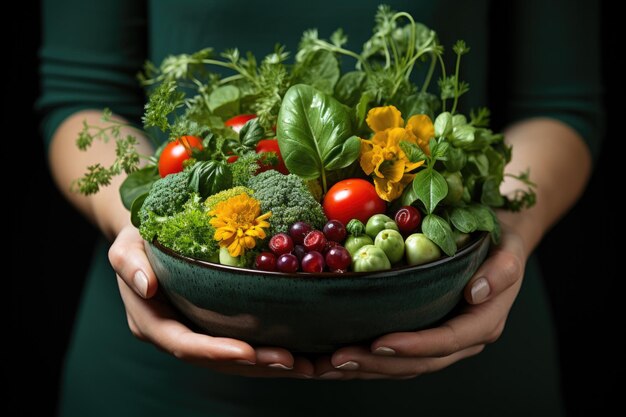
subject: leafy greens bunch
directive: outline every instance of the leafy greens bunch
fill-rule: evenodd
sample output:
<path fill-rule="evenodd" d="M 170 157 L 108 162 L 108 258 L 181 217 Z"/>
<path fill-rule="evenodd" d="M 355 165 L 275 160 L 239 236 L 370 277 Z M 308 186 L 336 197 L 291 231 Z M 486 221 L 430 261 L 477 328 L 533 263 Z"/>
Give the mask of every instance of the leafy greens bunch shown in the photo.
<path fill-rule="evenodd" d="M 210 48 L 193 53 L 167 57 L 159 66 L 147 62 L 139 81 L 149 89 L 143 120 L 145 131 L 151 133 L 160 131 L 172 140 L 188 135 L 202 138 L 202 149 L 188 149 L 192 156 L 186 163 L 183 188 L 186 195 L 179 209 L 194 214 L 193 220 L 186 223 L 178 216 L 176 224 L 197 224 L 198 200 L 237 186 L 247 186 L 257 171 L 258 155 L 253 151 L 260 139 L 276 137 L 287 169 L 311 189 L 321 189 L 322 195 L 338 180 L 357 176 L 380 182 L 365 168 L 364 151 L 372 148 L 374 113 L 391 108 L 407 120 L 407 133 L 413 116 L 418 115 L 429 134 L 424 143 L 402 139 L 393 150 L 396 160 L 384 160 L 375 170 L 380 173 L 402 159 L 406 168 L 399 193 L 378 193 L 393 207 L 413 204 L 425 213 L 421 230 L 449 256 L 456 252 L 455 234 L 490 231 L 494 240 L 499 240 L 499 226 L 493 208 L 516 210 L 533 205 L 535 197 L 527 172 L 516 177 L 529 187 L 510 196 L 503 196 L 498 189 L 505 177 L 505 166 L 511 159 L 511 148 L 503 142 L 503 136 L 489 129 L 489 111 L 483 108 L 472 111 L 468 117 L 458 112 L 459 98 L 469 90 L 469 85 L 459 79 L 461 57 L 469 52 L 469 47 L 461 40 L 452 47 L 455 57 L 452 73 L 447 71 L 443 48 L 434 31 L 417 22 L 407 12 L 396 12 L 383 5 L 377 11 L 372 36 L 359 52 L 346 49 L 347 37 L 340 28 L 328 40 L 320 38 L 316 30 L 305 31 L 292 64 L 283 45 L 277 45 L 270 54 L 259 60 L 251 54 L 232 49 L 218 55 Z M 130 209 L 134 224 L 141 225 L 140 211 L 159 177 L 156 168 L 160 147 L 154 156 L 137 155 L 134 137 L 120 135 L 123 123 L 113 120 L 107 112 L 108 127 L 102 128 L 85 124 L 78 140 L 79 147 L 86 150 L 94 140 L 116 140 L 117 160 L 109 167 L 94 165 L 75 185 L 79 191 L 89 194 L 110 183 L 112 176 L 125 172 L 129 174 L 120 190 L 124 204 Z M 226 119 L 242 113 L 256 114 L 257 118 L 249 121 L 238 134 L 224 124 Z M 424 80 L 414 82 L 415 67 L 426 65 Z M 354 70 L 342 73 L 340 60 L 354 60 Z M 432 94 L 434 77 L 438 77 L 438 95 Z M 141 158 L 147 159 L 147 165 L 139 170 Z M 400 118 L 395 127 L 406 128 Z M 194 246 L 194 251 L 211 245 Z"/>

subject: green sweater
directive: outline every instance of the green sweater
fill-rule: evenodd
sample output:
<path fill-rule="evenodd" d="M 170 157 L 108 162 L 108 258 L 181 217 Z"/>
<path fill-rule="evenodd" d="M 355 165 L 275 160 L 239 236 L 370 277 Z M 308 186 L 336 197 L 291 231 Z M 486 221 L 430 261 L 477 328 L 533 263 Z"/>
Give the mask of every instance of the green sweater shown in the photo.
<path fill-rule="evenodd" d="M 560 415 L 561 406 L 551 318 L 535 261 L 529 261 L 524 286 L 509 317 L 503 337 L 476 357 L 468 359 L 440 372 L 405 381 L 318 381 L 253 379 L 224 375 L 178 361 L 150 345 L 134 339 L 128 329 L 115 278 L 106 258 L 106 242 L 99 244 L 87 281 L 65 368 L 60 413 L 64 416 L 331 416 L 466 415 L 497 416 Z M 98 2 L 71 0 L 44 1 L 41 75 L 42 95 L 37 105 L 43 113 L 42 135 L 48 143 L 59 123 L 79 109 L 109 107 L 125 117 L 138 121 L 145 101 L 135 77 L 146 58 L 158 63 L 166 56 L 212 46 L 218 51 L 233 47 L 260 55 L 269 52 L 277 42 L 286 43 L 289 50 L 294 51 L 303 29 L 317 27 L 324 38 L 338 27 L 343 27 L 355 49 L 369 37 L 378 0 L 255 1 L 237 0 L 105 0 Z M 592 2 L 521 0 L 517 2 L 402 0 L 388 2 L 394 9 L 410 11 L 416 19 L 435 29 L 448 48 L 457 39 L 464 39 L 473 49 L 464 61 L 462 77 L 470 83 L 470 93 L 462 99 L 466 108 L 489 104 L 502 124 L 530 117 L 550 117 L 563 121 L 581 134 L 595 155 L 601 131 L 601 117 L 596 5 Z"/>

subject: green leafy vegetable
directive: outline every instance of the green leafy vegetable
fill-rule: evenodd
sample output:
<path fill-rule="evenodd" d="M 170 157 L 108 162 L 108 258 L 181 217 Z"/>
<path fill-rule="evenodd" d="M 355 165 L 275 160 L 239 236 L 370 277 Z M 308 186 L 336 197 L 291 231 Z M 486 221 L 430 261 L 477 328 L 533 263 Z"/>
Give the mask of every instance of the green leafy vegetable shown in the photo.
<path fill-rule="evenodd" d="M 282 156 L 286 166 L 290 172 L 297 175 L 306 180 L 321 178 L 323 190 L 327 191 L 326 171 L 344 168 L 353 163 L 358 157 L 360 153 L 360 141 L 357 137 L 352 135 L 352 127 L 350 115 L 344 106 L 333 98 L 309 86 L 301 84 L 292 87 L 287 91 L 280 110 L 277 135 Z"/>

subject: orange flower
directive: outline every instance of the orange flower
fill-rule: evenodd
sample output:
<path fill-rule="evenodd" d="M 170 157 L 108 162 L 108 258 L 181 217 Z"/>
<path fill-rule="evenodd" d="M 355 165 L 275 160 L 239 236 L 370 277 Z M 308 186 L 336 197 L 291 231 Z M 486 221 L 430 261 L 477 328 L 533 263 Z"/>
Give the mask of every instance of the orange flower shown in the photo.
<path fill-rule="evenodd" d="M 428 144 L 430 138 L 434 137 L 434 125 L 427 115 L 415 115 L 410 118 L 405 126 L 400 112 L 394 106 L 375 107 L 369 111 L 366 120 L 367 124 L 374 133 L 372 139 L 361 139 L 361 145 L 360 166 L 367 175 L 373 175 L 374 184 L 378 195 L 388 202 L 400 197 L 405 187 L 414 179 L 413 171 L 422 165 L 423 161 L 411 163 L 399 144 L 404 141 L 418 145 L 427 153 L 429 153 Z"/>
<path fill-rule="evenodd" d="M 208 214 L 214 217 L 210 220 L 210 224 L 216 228 L 214 239 L 218 241 L 221 247 L 226 247 L 229 253 L 233 258 L 244 254 L 245 250 L 254 248 L 256 244 L 256 239 L 264 239 L 266 236 L 265 230 L 271 226 L 267 220 L 271 215 L 271 211 L 260 216 L 260 202 L 244 193 L 242 193 L 217 204 Z"/>

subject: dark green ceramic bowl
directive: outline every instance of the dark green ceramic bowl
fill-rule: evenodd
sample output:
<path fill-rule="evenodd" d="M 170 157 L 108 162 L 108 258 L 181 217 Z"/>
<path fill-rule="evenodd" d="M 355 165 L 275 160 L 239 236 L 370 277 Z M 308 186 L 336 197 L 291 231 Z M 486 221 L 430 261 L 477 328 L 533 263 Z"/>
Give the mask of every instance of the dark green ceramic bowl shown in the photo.
<path fill-rule="evenodd" d="M 452 311 L 461 299 L 464 287 L 486 256 L 490 241 L 487 234 L 482 234 L 455 255 L 421 266 L 405 267 L 374 273 L 360 273 L 288 274 L 242 269 L 205 262 L 182 256 L 157 244 L 146 243 L 147 254 L 163 290 L 174 305 L 202 331 L 215 336 L 230 337 L 246 341 L 254 345 L 281 346 L 296 352 L 329 352 L 343 345 L 367 342 L 378 336 L 391 332 L 415 330 L 434 325 Z"/>

